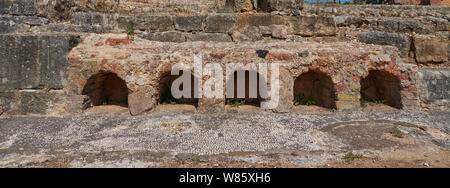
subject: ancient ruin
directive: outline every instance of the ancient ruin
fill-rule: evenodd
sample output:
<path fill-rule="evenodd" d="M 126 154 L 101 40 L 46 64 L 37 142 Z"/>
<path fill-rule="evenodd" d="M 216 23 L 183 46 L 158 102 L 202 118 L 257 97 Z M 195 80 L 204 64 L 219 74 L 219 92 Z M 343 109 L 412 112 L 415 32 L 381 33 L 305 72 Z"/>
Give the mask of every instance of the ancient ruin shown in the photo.
<path fill-rule="evenodd" d="M 385 116 L 374 114 L 389 112 L 422 117 L 407 122 L 425 122 L 435 117 L 442 117 L 433 125 L 448 131 L 448 114 L 450 106 L 450 2 L 446 0 L 392 0 L 383 5 L 327 4 L 314 4 L 296 0 L 0 0 L 0 122 L 8 122 L 10 117 L 52 117 L 75 118 L 86 115 L 113 115 L 102 120 L 140 125 L 136 130 L 154 130 L 133 118 L 155 118 L 150 123 L 161 125 L 173 135 L 202 125 L 209 129 L 233 129 L 231 125 L 240 123 L 233 118 L 244 113 L 242 122 L 260 122 L 266 130 L 244 131 L 232 131 L 237 135 L 246 135 L 252 143 L 291 143 L 287 148 L 314 149 L 310 144 L 316 143 L 308 139 L 315 133 L 311 127 L 325 128 L 325 123 L 318 119 L 306 128 L 288 127 L 296 122 L 310 122 L 299 117 L 314 114 L 310 118 L 321 118 L 328 123 L 378 119 Z M 217 63 L 223 70 L 223 92 L 233 88 L 227 88 L 228 82 L 234 82 L 234 92 L 238 90 L 237 72 L 225 73 L 227 64 L 242 63 L 245 68 L 243 85 L 245 96 L 229 98 L 215 98 L 199 97 L 175 99 L 171 90 L 172 83 L 181 75 L 172 75 L 171 70 L 177 63 L 185 63 L 184 71 L 189 72 L 192 82 L 189 87 L 194 91 L 198 82 L 206 83 L 211 76 L 197 73 L 192 67 L 196 55 L 202 57 L 202 67 Z M 174 151 L 211 154 L 220 152 L 264 150 L 273 146 L 250 147 L 236 136 L 224 137 L 224 131 L 210 136 L 205 142 L 180 142 L 177 147 L 172 147 L 173 141 L 158 141 L 168 136 L 156 136 L 157 144 L 151 143 L 141 147 L 157 150 L 167 147 Z M 279 64 L 279 100 L 277 106 L 271 109 L 260 108 L 267 94 L 258 91 L 256 99 L 249 97 L 251 89 L 267 84 L 268 90 L 277 84 L 257 70 L 249 68 L 252 63 Z M 0 148 L 6 147 L 16 133 L 0 135 Z M 251 136 L 254 132 L 284 136 L 266 140 Z M 220 150 L 216 152 L 202 143 L 216 143 Z M 179 114 L 170 117 L 181 118 L 180 122 L 165 118 L 169 114 Z M 257 83 L 249 82 L 250 75 L 257 75 Z M 106 143 L 114 143 L 107 141 L 92 144 L 91 149 Z M 115 150 L 128 150 L 126 146 L 120 145 Z M 401 115 L 384 115 L 394 120 Z M 27 126 L 27 119 L 16 120 Z M 184 144 L 199 144 L 191 149 Z M 122 122 L 119 117 L 129 118 L 127 123 Z M 89 121 L 97 122 L 95 118 L 86 117 Z M 111 134 L 123 129 L 118 126 Z M 129 140 L 113 141 L 126 144 Z M 223 128 L 215 127 L 227 121 Z M 310 131 L 307 136 L 302 135 L 302 131 Z M 432 114 L 423 118 L 422 113 Z M 300 132 L 298 137 L 291 132 Z"/>
<path fill-rule="evenodd" d="M 223 64 L 231 62 L 249 62 L 282 63 L 281 72 L 280 105 L 271 112 L 291 112 L 296 103 L 310 99 L 316 105 L 339 111 L 360 111 L 362 101 L 382 103 L 401 110 L 449 110 L 449 52 L 450 11 L 447 6 L 322 5 L 312 5 L 297 1 L 280 0 L 276 1 L 225 0 L 207 1 L 115 1 L 111 0 L 75 1 L 6 0 L 1 2 L 0 32 L 1 44 L 0 104 L 5 114 L 49 114 L 58 115 L 79 114 L 93 106 L 106 105 L 116 105 L 129 108 L 132 116 L 154 111 L 170 93 L 166 93 L 168 86 L 176 77 L 168 77 L 172 66 L 179 62 L 192 63 L 193 54 L 203 54 L 203 63 L 217 62 Z M 180 103 L 194 104 L 196 113 L 226 112 L 227 100 L 200 98 Z"/>

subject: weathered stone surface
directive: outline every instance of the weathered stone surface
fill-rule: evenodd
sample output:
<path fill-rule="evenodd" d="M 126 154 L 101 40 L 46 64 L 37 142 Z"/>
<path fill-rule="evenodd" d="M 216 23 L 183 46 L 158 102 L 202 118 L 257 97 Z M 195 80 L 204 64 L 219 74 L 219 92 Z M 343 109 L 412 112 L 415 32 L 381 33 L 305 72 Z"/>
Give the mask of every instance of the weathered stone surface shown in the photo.
<path fill-rule="evenodd" d="M 238 28 L 241 29 L 250 26 L 255 26 L 259 27 L 259 26 L 280 25 L 286 25 L 289 23 L 286 21 L 286 17 L 281 16 L 277 15 L 263 13 L 259 13 L 257 14 L 238 14 L 237 25 Z"/>
<path fill-rule="evenodd" d="M 382 18 L 377 21 L 378 25 L 378 30 L 386 32 L 398 32 L 399 28 L 399 20 L 395 18 Z"/>
<path fill-rule="evenodd" d="M 420 69 L 419 72 L 419 95 L 422 100 L 427 103 L 432 102 L 443 100 L 450 100 L 450 70 L 446 69 L 440 69 L 442 70 L 434 69 Z"/>
<path fill-rule="evenodd" d="M 41 26 L 49 23 L 49 20 L 46 18 L 31 16 L 0 16 L 0 22 L 4 22 L 6 23 L 13 24 L 10 22 L 14 22 L 16 24 L 26 24 L 32 26 Z"/>
<path fill-rule="evenodd" d="M 76 35 L 57 35 L 55 36 L 41 36 L 39 45 L 39 62 L 41 65 L 40 72 L 41 70 L 41 76 L 40 85 L 50 88 L 55 89 L 62 89 L 67 81 L 67 72 L 68 60 L 67 56 L 72 48 L 73 48 L 81 42 L 81 38 Z"/>
<path fill-rule="evenodd" d="M 140 35 L 143 38 L 148 40 L 164 42 L 175 42 L 179 43 L 187 41 L 186 40 L 185 34 L 181 32 L 173 31 L 169 31 L 165 32 L 149 33 L 144 33 Z"/>
<path fill-rule="evenodd" d="M 413 32 L 423 34 L 431 32 L 433 32 L 435 29 L 431 22 L 427 22 L 423 20 L 419 19 L 401 18 L 394 17 L 392 18 L 382 18 L 378 19 L 378 29 L 379 31 L 390 32 L 400 32 L 411 33 Z"/>
<path fill-rule="evenodd" d="M 411 19 L 402 19 L 398 21 L 399 25 L 399 32 L 403 32 L 412 33 L 412 32 L 422 34 L 427 34 L 434 31 L 434 27 L 429 23 L 422 23 L 421 20 Z"/>
<path fill-rule="evenodd" d="M 49 8 L 49 16 L 52 17 L 62 19 L 68 19 L 71 13 L 71 9 L 76 6 L 75 2 L 72 0 L 50 0 L 48 4 Z"/>
<path fill-rule="evenodd" d="M 71 49 L 79 42 L 79 37 L 72 35 L 1 35 L 0 46 L 1 50 L 0 57 L 0 79 L 1 81 L 0 90 L 13 89 L 30 89 L 48 87 L 48 88 L 59 89 L 63 87 L 63 83 L 66 81 L 67 63 L 67 55 Z"/>
<path fill-rule="evenodd" d="M 9 33 L 22 32 L 28 29 L 29 27 L 23 24 L 12 24 L 8 22 L 4 22 L 0 21 L 0 34 L 5 34 Z"/>
<path fill-rule="evenodd" d="M 110 32 L 114 30 L 114 25 L 107 25 L 109 24 L 103 25 L 83 25 L 63 24 L 51 24 L 49 25 L 48 26 L 48 31 L 55 32 L 75 32 L 94 33 L 105 33 Z"/>
<path fill-rule="evenodd" d="M 113 25 L 84 25 L 78 26 L 80 25 L 77 25 L 73 26 L 69 26 L 68 30 L 64 31 L 67 32 L 76 32 L 93 33 L 105 33 L 113 31 L 114 27 Z"/>
<path fill-rule="evenodd" d="M 3 114 L 4 110 L 2 106 L 0 106 L 0 116 Z"/>
<path fill-rule="evenodd" d="M 424 19 L 429 22 L 430 22 L 435 26 L 435 30 L 438 31 L 450 31 L 450 23 L 448 19 L 442 18 L 438 18 L 428 17 Z"/>
<path fill-rule="evenodd" d="M 58 98 L 55 93 L 45 92 L 22 92 L 21 95 L 21 110 L 22 114 L 44 114 L 51 108 L 50 104 L 57 102 Z"/>
<path fill-rule="evenodd" d="M 0 3 L 0 13 L 3 14 L 23 15 L 29 15 L 27 16 L 36 15 L 38 12 L 37 8 L 35 5 L 35 1 L 27 0 L 2 0 Z"/>
<path fill-rule="evenodd" d="M 99 71 L 116 73 L 124 79 L 131 93 L 139 92 L 141 87 L 152 87 L 159 90 L 158 86 L 163 83 L 164 76 L 174 64 L 179 62 L 192 63 L 193 59 L 193 54 L 200 53 L 204 54 L 203 64 L 215 62 L 223 66 L 228 62 L 241 62 L 246 63 L 263 61 L 269 63 L 276 62 L 282 64 L 286 70 L 281 77 L 283 92 L 289 91 L 288 78 L 296 79 L 303 73 L 313 70 L 321 71 L 323 75 L 329 75 L 331 81 L 327 86 L 328 90 L 333 92 L 326 96 L 333 97 L 326 100 L 335 101 L 334 90 L 337 94 L 346 94 L 358 96 L 360 92 L 359 84 L 361 77 L 365 77 L 370 69 L 376 69 L 391 73 L 397 78 L 404 80 L 402 84 L 406 87 L 414 86 L 410 80 L 415 70 L 406 70 L 410 67 L 396 62 L 398 58 L 393 47 L 389 46 L 367 45 L 353 42 L 347 43 L 325 43 L 321 44 L 313 42 L 295 43 L 279 42 L 229 43 L 194 42 L 186 42 L 178 44 L 147 41 L 136 37 L 132 43 L 117 46 L 97 45 L 111 38 L 123 38 L 127 35 L 107 34 L 109 35 L 90 35 L 85 38 L 83 43 L 70 52 L 71 61 L 69 79 L 71 88 L 83 88 L 86 80 Z M 132 114 L 137 114 L 146 110 L 153 109 L 151 104 L 142 104 L 142 97 L 135 97 L 139 102 L 129 102 L 129 108 L 134 104 L 139 105 Z M 283 93 L 283 105 L 290 105 L 280 107 L 278 112 L 286 111 L 292 107 L 294 101 L 288 100 L 287 93 Z M 258 56 L 256 50 L 265 50 L 269 52 L 264 59 Z M 80 90 L 67 88 L 70 95 L 80 95 Z M 415 96 L 413 88 L 407 91 L 409 96 Z M 159 91 L 151 99 L 158 100 Z M 308 52 L 308 56 L 297 53 Z M 375 54 L 380 58 L 368 57 Z M 359 104 L 359 101 L 352 101 L 352 104 Z"/>
<path fill-rule="evenodd" d="M 361 27 L 364 23 L 368 22 L 367 21 L 363 19 L 358 17 L 348 16 L 335 16 L 333 18 L 335 22 L 338 27 L 346 27 L 350 26 Z"/>
<path fill-rule="evenodd" d="M 128 98 L 129 112 L 130 110 L 131 115 L 138 115 L 143 113 L 144 112 L 149 111 L 155 108 L 158 102 L 157 97 L 158 93 L 156 89 L 150 86 L 148 86 L 142 88 L 135 92 L 130 94 Z"/>
<path fill-rule="evenodd" d="M 396 4 L 409 5 L 420 5 L 422 1 L 423 0 L 394 0 L 392 1 Z"/>
<path fill-rule="evenodd" d="M 226 0 L 226 4 L 225 5 L 227 9 L 237 12 L 247 12 L 253 10 L 254 8 L 253 0 Z"/>
<path fill-rule="evenodd" d="M 233 41 L 237 42 L 248 41 L 255 41 L 262 40 L 263 38 L 263 34 L 259 28 L 260 27 L 253 26 L 249 26 L 242 30 L 232 30 L 230 33 L 233 40 Z"/>
<path fill-rule="evenodd" d="M 0 1 L 0 14 L 9 14 L 13 3 L 11 0 L 4 0 Z"/>
<path fill-rule="evenodd" d="M 105 14 L 89 13 L 77 12 L 79 13 L 74 13 L 72 16 L 73 22 L 78 25 L 88 25 L 107 24 L 114 24 L 113 16 Z"/>
<path fill-rule="evenodd" d="M 207 16 L 206 21 L 206 26 L 205 30 L 206 32 L 215 33 L 226 33 L 235 27 L 237 18 L 236 14 L 211 14 Z"/>
<path fill-rule="evenodd" d="M 281 39 L 286 39 L 287 37 L 289 28 L 287 26 L 281 25 L 271 25 L 269 26 L 268 27 L 268 31 L 271 33 L 266 33 L 271 35 L 271 37 Z M 262 27 L 266 27 L 264 26 L 260 26 L 260 29 L 263 30 Z"/>
<path fill-rule="evenodd" d="M 39 90 L 30 90 L 28 91 L 20 91 L 0 92 L 0 106 L 4 106 L 4 112 L 7 112 L 9 114 L 60 114 L 65 112 L 63 103 L 65 96 L 63 91 L 50 91 L 50 92 Z"/>
<path fill-rule="evenodd" d="M 131 22 L 132 22 L 136 25 L 136 29 L 149 31 L 160 32 L 172 30 L 174 29 L 174 21 L 172 16 L 168 15 L 139 15 L 137 16 L 123 16 L 118 18 L 118 24 L 119 28 L 124 29 L 126 29 L 130 23 Z"/>
<path fill-rule="evenodd" d="M 370 44 L 387 45 L 391 45 L 397 47 L 402 56 L 406 57 L 408 54 L 410 47 L 408 38 L 400 34 L 393 33 L 375 32 L 363 32 L 359 34 L 358 35 L 358 41 Z"/>
<path fill-rule="evenodd" d="M 280 75 L 280 82 L 279 99 L 279 103 L 277 107 L 273 110 L 274 112 L 283 113 L 291 112 L 293 105 L 292 106 L 294 99 L 294 93 L 293 88 L 294 90 L 294 81 L 293 77 L 290 76 L 289 70 L 282 68 L 281 67 L 279 77 Z"/>
<path fill-rule="evenodd" d="M 434 5 L 438 6 L 439 5 L 446 6 L 450 6 L 450 0 L 430 0 L 430 5 Z"/>
<path fill-rule="evenodd" d="M 175 18 L 175 27 L 177 30 L 186 31 L 202 31 L 206 16 L 202 15 L 190 15 L 188 16 L 179 16 Z"/>
<path fill-rule="evenodd" d="M 3 112 L 7 112 L 16 107 L 12 106 L 14 101 L 16 100 L 14 93 L 10 92 L 0 92 L 0 105 L 2 108 Z"/>
<path fill-rule="evenodd" d="M 222 42 L 230 42 L 232 41 L 230 36 L 228 34 L 218 33 L 194 33 L 196 34 L 191 34 L 187 36 L 188 41 L 205 41 Z"/>
<path fill-rule="evenodd" d="M 337 29 L 336 25 L 333 18 L 331 17 L 308 16 L 301 16 L 299 17 L 292 17 L 291 16 L 290 21 L 293 26 L 294 35 L 295 34 L 297 34 L 303 36 L 332 36 L 336 35 Z"/>
<path fill-rule="evenodd" d="M 257 3 L 258 9 L 268 12 L 276 11 L 291 10 L 302 10 L 303 8 L 303 0 L 257 0 Z"/>
<path fill-rule="evenodd" d="M 199 102 L 197 110 L 201 113 L 216 113 L 225 112 L 225 99 L 215 99 L 201 98 L 203 99 L 199 99 Z"/>
<path fill-rule="evenodd" d="M 437 63 L 444 62 L 448 61 L 449 56 L 448 51 L 448 47 L 449 43 L 448 39 L 445 39 L 437 37 L 432 36 L 420 35 L 415 35 L 414 38 L 414 44 L 416 61 L 419 63 Z"/>
<path fill-rule="evenodd" d="M 264 39 L 264 37 L 271 37 L 277 39 L 286 39 L 288 36 L 288 32 L 289 28 L 287 26 L 281 25 L 272 25 L 268 26 L 249 26 L 239 30 L 237 29 L 230 31 L 230 35 L 232 36 L 234 42 L 235 41 L 256 41 Z"/>
<path fill-rule="evenodd" d="M 23 32 L 29 28 L 31 26 L 42 26 L 49 23 L 48 19 L 44 18 L 37 17 L 23 16 L 0 16 L 0 34 L 12 33 L 19 32 Z"/>

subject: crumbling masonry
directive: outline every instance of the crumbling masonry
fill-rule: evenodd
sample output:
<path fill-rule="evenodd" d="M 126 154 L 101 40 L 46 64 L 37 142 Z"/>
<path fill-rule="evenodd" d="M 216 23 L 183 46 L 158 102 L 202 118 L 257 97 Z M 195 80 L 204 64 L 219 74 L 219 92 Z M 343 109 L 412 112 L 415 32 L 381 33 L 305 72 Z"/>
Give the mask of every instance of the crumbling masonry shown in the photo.
<path fill-rule="evenodd" d="M 280 102 L 277 108 L 264 112 L 283 113 L 296 111 L 298 100 L 314 99 L 313 104 L 329 110 L 346 111 L 357 111 L 363 108 L 362 101 L 381 102 L 396 109 L 407 110 L 449 110 L 450 90 L 450 10 L 449 6 L 365 5 L 309 5 L 297 0 L 165 0 L 0 0 L 0 114 L 19 115 L 23 114 L 76 115 L 95 106 L 114 105 L 129 109 L 130 114 L 135 115 L 155 112 L 167 96 L 167 86 L 176 78 L 170 76 L 170 70 L 177 62 L 192 63 L 194 54 L 203 54 L 203 64 L 218 63 L 225 69 L 225 63 L 280 63 Z M 213 99 L 201 98 L 182 101 L 174 110 L 186 110 L 187 105 L 195 113 L 223 113 L 236 111 L 227 99 Z"/>

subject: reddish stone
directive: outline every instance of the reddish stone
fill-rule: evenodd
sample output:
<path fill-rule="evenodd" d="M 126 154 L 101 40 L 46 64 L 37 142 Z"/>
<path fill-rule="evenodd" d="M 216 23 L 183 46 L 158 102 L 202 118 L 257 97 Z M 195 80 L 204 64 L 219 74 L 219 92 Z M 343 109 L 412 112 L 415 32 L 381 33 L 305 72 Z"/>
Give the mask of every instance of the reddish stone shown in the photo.
<path fill-rule="evenodd" d="M 337 92 L 341 92 L 345 90 L 346 88 L 347 90 L 347 85 L 343 84 L 338 84 L 340 85 L 336 85 L 335 88 Z"/>
<path fill-rule="evenodd" d="M 407 75 L 401 75 L 400 78 L 400 80 L 404 81 L 408 81 L 409 80 L 409 76 Z"/>
<path fill-rule="evenodd" d="M 421 4 L 421 0 L 394 0 L 395 5 L 396 4 L 409 5 L 419 5 Z"/>
<path fill-rule="evenodd" d="M 116 59 L 121 60 L 128 59 L 130 55 L 124 55 L 120 56 L 115 56 Z"/>
<path fill-rule="evenodd" d="M 94 45 L 98 47 L 100 46 L 102 46 L 105 45 L 101 42 L 99 42 Z"/>
<path fill-rule="evenodd" d="M 269 53 L 268 55 L 268 59 L 271 60 L 279 60 L 281 61 L 294 59 L 295 55 L 288 53 Z"/>
<path fill-rule="evenodd" d="M 216 59 L 221 59 L 227 55 L 224 53 L 211 53 L 210 56 Z"/>
<path fill-rule="evenodd" d="M 361 81 L 360 80 L 360 77 L 358 76 L 354 76 L 352 79 L 357 82 Z"/>
<path fill-rule="evenodd" d="M 413 85 L 411 85 L 407 88 L 405 89 L 408 91 L 416 91 L 416 87 Z"/>
<path fill-rule="evenodd" d="M 450 6 L 450 0 L 430 0 L 430 5 L 441 6 L 445 5 L 446 6 Z"/>
<path fill-rule="evenodd" d="M 106 40 L 106 44 L 110 45 L 111 46 L 117 46 L 123 44 L 130 44 L 133 40 L 128 38 L 122 39 L 112 38 L 110 38 Z"/>
<path fill-rule="evenodd" d="M 101 68 L 104 69 L 105 69 L 106 66 L 105 66 L 108 62 L 108 60 L 107 59 L 103 59 L 101 63 Z"/>

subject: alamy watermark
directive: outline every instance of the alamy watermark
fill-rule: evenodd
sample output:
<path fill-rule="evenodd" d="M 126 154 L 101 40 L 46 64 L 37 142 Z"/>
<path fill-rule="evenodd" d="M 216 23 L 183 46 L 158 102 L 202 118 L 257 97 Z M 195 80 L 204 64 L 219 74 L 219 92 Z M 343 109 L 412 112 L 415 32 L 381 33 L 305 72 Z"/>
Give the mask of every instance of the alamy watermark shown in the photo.
<path fill-rule="evenodd" d="M 259 97 L 263 99 L 260 106 L 263 109 L 273 109 L 277 107 L 279 102 L 279 90 L 280 86 L 279 75 L 279 64 L 275 63 L 270 63 L 270 87 L 268 86 L 269 66 L 267 63 L 249 63 L 244 65 L 243 63 L 230 63 L 226 64 L 226 93 L 224 90 L 223 67 L 218 63 L 208 63 L 203 68 L 203 59 L 201 54 L 194 55 L 194 62 L 192 66 L 184 63 L 177 63 L 172 67 L 171 74 L 180 76 L 172 83 L 171 90 L 173 97 L 177 99 L 184 98 L 201 98 L 205 97 L 210 99 L 237 98 L 246 98 L 255 99 Z M 192 82 L 192 75 L 195 77 Z M 207 78 L 204 82 L 202 78 Z M 236 80 L 235 82 L 235 74 L 237 75 Z M 244 84 L 248 83 L 247 88 Z"/>

